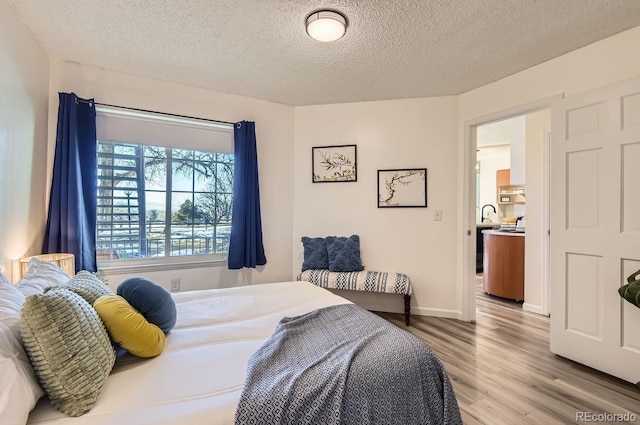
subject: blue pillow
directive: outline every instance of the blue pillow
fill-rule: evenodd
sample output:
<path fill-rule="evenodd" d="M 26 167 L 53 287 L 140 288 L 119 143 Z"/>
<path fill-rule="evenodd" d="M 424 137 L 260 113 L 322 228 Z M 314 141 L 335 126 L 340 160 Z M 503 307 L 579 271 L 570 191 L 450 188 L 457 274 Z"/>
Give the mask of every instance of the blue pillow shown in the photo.
<path fill-rule="evenodd" d="M 324 238 L 317 237 L 315 238 L 310 238 L 305 236 L 301 238 L 304 249 L 304 258 L 302 266 L 302 271 L 309 269 L 329 269 L 329 260 L 326 243 Z"/>
<path fill-rule="evenodd" d="M 361 271 L 365 269 L 361 261 L 359 239 L 359 235 L 353 235 L 348 238 L 344 237 L 340 237 L 330 236 L 326 238 L 326 243 L 329 260 L 329 270 L 332 272 L 344 272 Z"/>
<path fill-rule="evenodd" d="M 158 326 L 166 335 L 175 326 L 177 316 L 175 303 L 170 293 L 163 287 L 146 279 L 139 277 L 134 277 L 124 280 L 117 288 L 117 295 L 121 296 L 149 322 Z"/>

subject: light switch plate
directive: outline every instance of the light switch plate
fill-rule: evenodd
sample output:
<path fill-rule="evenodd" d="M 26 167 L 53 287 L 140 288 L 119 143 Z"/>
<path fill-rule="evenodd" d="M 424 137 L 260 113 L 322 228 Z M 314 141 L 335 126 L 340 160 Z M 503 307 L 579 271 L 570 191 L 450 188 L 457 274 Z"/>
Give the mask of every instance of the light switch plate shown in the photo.
<path fill-rule="evenodd" d="M 434 221 L 441 221 L 442 219 L 442 209 L 435 209 L 434 214 Z"/>

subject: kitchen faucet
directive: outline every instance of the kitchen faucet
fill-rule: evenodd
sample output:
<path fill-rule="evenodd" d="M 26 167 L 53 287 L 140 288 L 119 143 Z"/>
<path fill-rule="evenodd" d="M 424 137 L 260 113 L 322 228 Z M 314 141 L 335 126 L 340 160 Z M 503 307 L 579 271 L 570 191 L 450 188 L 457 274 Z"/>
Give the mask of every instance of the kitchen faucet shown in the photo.
<path fill-rule="evenodd" d="M 481 212 L 481 216 L 482 222 L 485 222 L 485 220 L 486 219 L 486 221 L 491 221 L 489 217 L 487 217 L 485 218 L 484 213 L 485 206 L 486 207 L 490 207 L 492 208 L 494 213 L 496 213 L 497 212 L 495 207 L 491 204 L 486 204 L 482 207 Z"/>

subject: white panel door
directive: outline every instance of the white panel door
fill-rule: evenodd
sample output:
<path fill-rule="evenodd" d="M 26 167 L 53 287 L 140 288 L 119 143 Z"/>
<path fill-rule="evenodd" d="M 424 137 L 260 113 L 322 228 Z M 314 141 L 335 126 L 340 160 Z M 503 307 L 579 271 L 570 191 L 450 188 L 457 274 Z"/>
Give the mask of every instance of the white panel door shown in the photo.
<path fill-rule="evenodd" d="M 634 383 L 640 382 L 640 309 L 623 300 L 618 293 L 618 288 L 626 282 L 626 277 L 640 268 L 640 78 L 560 100 L 552 106 L 552 128 L 550 181 L 551 261 L 551 351 L 557 354 Z"/>

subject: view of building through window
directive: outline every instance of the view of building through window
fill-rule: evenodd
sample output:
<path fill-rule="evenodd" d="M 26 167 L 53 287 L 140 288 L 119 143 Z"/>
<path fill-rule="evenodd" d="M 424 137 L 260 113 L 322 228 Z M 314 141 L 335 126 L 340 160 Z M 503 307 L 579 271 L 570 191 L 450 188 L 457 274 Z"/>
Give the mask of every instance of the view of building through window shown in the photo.
<path fill-rule="evenodd" d="M 97 260 L 125 259 L 216 254 L 226 254 L 228 250 L 231 219 L 233 179 L 233 154 L 99 141 L 98 147 Z"/>

